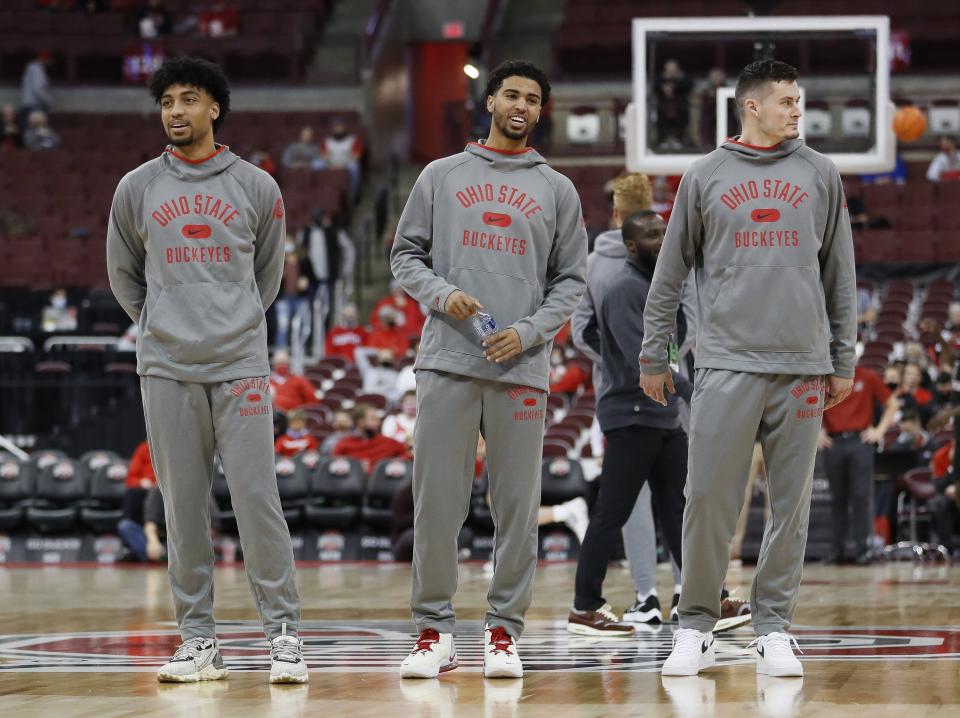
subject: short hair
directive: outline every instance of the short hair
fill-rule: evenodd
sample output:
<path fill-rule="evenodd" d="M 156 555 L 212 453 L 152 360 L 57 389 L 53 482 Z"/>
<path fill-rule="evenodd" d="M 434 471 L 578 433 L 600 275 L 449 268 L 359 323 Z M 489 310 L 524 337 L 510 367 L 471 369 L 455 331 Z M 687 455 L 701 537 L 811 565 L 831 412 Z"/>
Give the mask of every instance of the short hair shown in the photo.
<path fill-rule="evenodd" d="M 652 186 L 648 176 L 642 173 L 628 173 L 615 179 L 613 183 L 613 200 L 615 208 L 625 215 L 651 209 L 653 200 Z"/>
<path fill-rule="evenodd" d="M 550 98 L 551 88 L 545 72 L 531 62 L 520 60 L 509 60 L 503 62 L 492 71 L 488 78 L 486 90 L 486 96 L 495 96 L 506 78 L 513 76 L 523 77 L 537 82 L 541 90 L 541 106 L 546 105 Z"/>
<path fill-rule="evenodd" d="M 223 123 L 230 109 L 230 91 L 228 81 L 223 71 L 217 64 L 202 58 L 190 56 L 181 56 L 167 59 L 155 73 L 151 79 L 149 88 L 154 101 L 159 104 L 161 98 L 168 88 L 175 84 L 189 85 L 206 91 L 220 107 L 219 116 L 212 122 L 215 133 Z"/>
<path fill-rule="evenodd" d="M 642 225 L 644 220 L 651 217 L 659 217 L 658 213 L 651 209 L 647 209 L 629 215 L 624 221 L 621 228 L 622 238 L 624 242 L 637 240 L 640 234 Z"/>
<path fill-rule="evenodd" d="M 376 407 L 369 403 L 362 402 L 355 405 L 351 413 L 351 417 L 355 425 L 362 421 L 370 410 L 377 411 Z"/>
<path fill-rule="evenodd" d="M 753 62 L 744 67 L 739 74 L 735 90 L 735 95 L 738 111 L 742 115 L 745 101 L 753 94 L 761 90 L 766 83 L 785 81 L 797 81 L 799 74 L 796 68 L 784 62 L 768 59 Z"/>

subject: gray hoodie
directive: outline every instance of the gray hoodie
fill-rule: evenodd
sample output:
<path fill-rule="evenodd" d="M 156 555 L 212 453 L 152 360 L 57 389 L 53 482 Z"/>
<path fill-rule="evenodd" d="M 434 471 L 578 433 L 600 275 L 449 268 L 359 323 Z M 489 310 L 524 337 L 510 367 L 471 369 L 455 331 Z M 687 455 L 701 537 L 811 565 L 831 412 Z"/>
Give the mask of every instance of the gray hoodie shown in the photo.
<path fill-rule="evenodd" d="M 551 340 L 572 314 L 584 291 L 587 242 L 579 198 L 570 180 L 548 167 L 544 159 L 531 148 L 515 153 L 494 150 L 471 142 L 464 152 L 432 162 L 421 172 L 402 213 L 391 255 L 392 272 L 408 294 L 432 310 L 424 328 L 415 369 L 431 369 L 547 390 Z M 515 327 L 521 340 L 522 354 L 500 365 L 487 361 L 471 320 L 459 321 L 441 312 L 450 293 L 459 289 L 477 298 L 501 329 Z"/>
<path fill-rule="evenodd" d="M 189 161 L 168 147 L 161 156 L 138 167 L 120 180 L 111 209 L 107 234 L 107 265 L 111 288 L 123 308 L 139 327 L 137 350 L 138 374 L 191 382 L 219 382 L 269 374 L 264 310 L 277 296 L 282 275 L 285 235 L 284 207 L 277 184 L 270 175 L 234 155 L 225 145 L 205 160 Z"/>
<path fill-rule="evenodd" d="M 694 267 L 699 303 L 695 366 L 759 373 L 854 375 L 857 304 L 852 235 L 839 172 L 830 160 L 796 140 L 785 141 L 772 148 L 756 148 L 730 139 L 719 148 L 692 164 L 681 182 L 646 304 L 645 333 L 640 361 L 643 374 L 659 373 L 667 369 L 666 350 L 684 278 Z"/>

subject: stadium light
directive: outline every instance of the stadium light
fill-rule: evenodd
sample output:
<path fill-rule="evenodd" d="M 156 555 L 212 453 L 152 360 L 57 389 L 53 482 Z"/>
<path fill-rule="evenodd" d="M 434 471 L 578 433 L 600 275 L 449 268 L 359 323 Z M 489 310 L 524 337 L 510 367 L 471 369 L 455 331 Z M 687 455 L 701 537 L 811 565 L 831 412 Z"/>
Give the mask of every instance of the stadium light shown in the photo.
<path fill-rule="evenodd" d="M 470 78 L 474 80 L 478 78 L 480 74 L 479 70 L 476 66 L 471 63 L 466 63 L 463 68 L 464 73 Z"/>

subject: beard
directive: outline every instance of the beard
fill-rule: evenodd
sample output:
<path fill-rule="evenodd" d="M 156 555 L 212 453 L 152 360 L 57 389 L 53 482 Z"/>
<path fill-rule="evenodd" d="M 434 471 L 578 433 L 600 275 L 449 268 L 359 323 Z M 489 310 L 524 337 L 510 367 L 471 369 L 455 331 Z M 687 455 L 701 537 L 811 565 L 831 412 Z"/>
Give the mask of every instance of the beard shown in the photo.
<path fill-rule="evenodd" d="M 192 128 L 186 135 L 178 138 L 173 137 L 168 131 L 168 138 L 173 146 L 180 147 L 191 145 L 194 141 L 194 134 Z"/>
<path fill-rule="evenodd" d="M 495 111 L 493 120 L 500 132 L 506 137 L 512 140 L 520 140 L 528 137 L 533 127 L 533 123 L 527 122 L 522 130 L 515 130 L 509 127 L 509 119 L 510 113 L 496 113 Z"/>

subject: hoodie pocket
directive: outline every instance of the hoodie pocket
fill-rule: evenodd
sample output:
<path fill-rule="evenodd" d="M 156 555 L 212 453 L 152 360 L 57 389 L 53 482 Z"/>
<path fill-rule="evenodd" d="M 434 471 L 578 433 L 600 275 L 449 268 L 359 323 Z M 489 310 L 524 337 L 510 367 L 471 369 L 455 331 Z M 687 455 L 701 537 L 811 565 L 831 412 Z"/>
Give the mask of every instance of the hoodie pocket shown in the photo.
<path fill-rule="evenodd" d="M 815 268 L 807 266 L 733 266 L 727 268 L 710 315 L 709 326 L 721 344 L 728 350 L 791 353 L 809 353 L 817 350 L 825 325 L 825 307 L 822 289 Z"/>
<path fill-rule="evenodd" d="M 190 364 L 235 361 L 255 354 L 264 316 L 258 296 L 250 282 L 177 284 L 164 286 L 149 316 L 145 332 L 151 334 L 173 361 Z"/>

